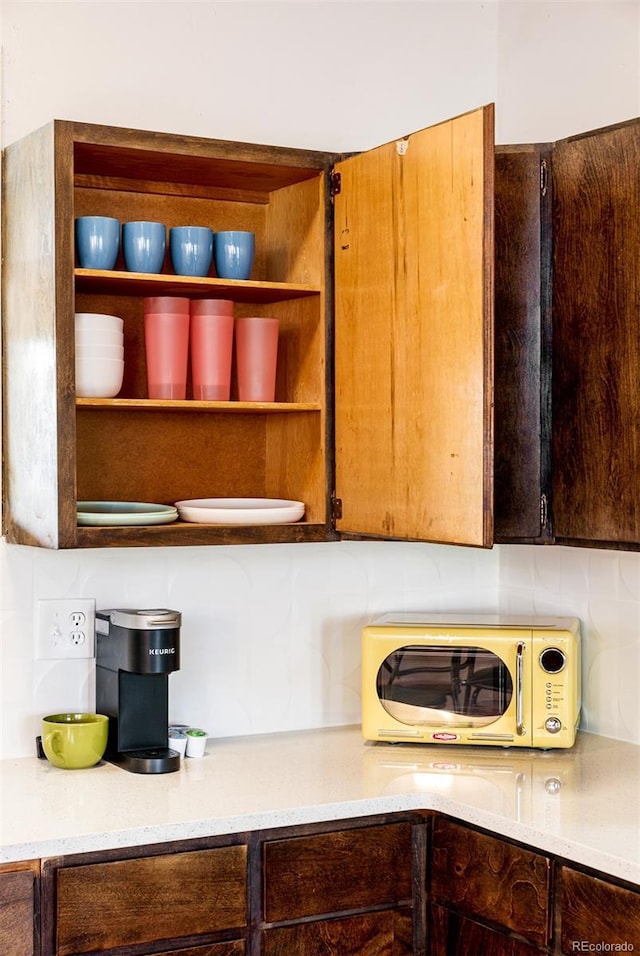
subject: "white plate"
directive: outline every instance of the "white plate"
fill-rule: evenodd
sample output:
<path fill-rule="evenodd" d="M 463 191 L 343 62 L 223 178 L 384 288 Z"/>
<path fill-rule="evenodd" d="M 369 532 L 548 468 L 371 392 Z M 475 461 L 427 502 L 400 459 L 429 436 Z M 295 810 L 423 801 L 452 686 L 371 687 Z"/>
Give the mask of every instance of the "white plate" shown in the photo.
<path fill-rule="evenodd" d="M 77 520 L 79 525 L 94 526 L 117 526 L 152 525 L 169 523 L 177 520 L 178 514 L 176 507 L 160 504 L 140 502 L 106 501 L 77 501 Z"/>
<path fill-rule="evenodd" d="M 304 514 L 305 507 L 303 502 L 281 499 L 259 498 L 206 498 L 179 501 L 175 504 L 183 521 L 224 525 L 242 525 L 246 526 L 280 524 L 298 521 Z"/>

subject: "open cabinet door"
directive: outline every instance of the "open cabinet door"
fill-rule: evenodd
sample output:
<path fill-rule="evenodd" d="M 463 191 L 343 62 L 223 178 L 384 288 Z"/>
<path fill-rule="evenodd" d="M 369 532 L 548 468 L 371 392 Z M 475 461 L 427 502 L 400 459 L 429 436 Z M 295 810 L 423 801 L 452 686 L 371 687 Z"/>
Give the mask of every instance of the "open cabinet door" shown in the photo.
<path fill-rule="evenodd" d="M 336 164 L 341 186 L 335 198 L 335 358 L 336 496 L 342 503 L 342 516 L 335 526 L 343 533 L 491 547 L 493 540 L 493 239 L 494 111 L 490 105 Z"/>
<path fill-rule="evenodd" d="M 637 222 L 640 205 L 640 120 L 634 120 L 556 142 L 553 152 L 553 196 L 554 263 L 553 282 L 553 499 L 555 536 L 558 543 L 589 543 L 608 546 L 640 544 L 640 498 L 638 464 L 640 453 L 640 339 L 638 314 L 640 310 L 640 230 Z"/>

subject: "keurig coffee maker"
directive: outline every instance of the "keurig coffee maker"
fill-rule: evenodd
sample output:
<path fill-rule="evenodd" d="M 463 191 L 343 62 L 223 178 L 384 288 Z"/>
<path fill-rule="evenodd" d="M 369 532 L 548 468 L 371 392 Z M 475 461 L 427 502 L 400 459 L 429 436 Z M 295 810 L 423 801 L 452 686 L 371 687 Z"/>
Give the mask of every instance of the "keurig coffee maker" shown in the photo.
<path fill-rule="evenodd" d="M 105 758 L 132 772 L 143 773 L 164 773 L 179 770 L 180 754 L 168 748 L 168 675 L 180 667 L 180 638 L 181 612 L 165 609 L 113 609 L 96 611 L 96 712 L 109 715 L 109 734 Z"/>

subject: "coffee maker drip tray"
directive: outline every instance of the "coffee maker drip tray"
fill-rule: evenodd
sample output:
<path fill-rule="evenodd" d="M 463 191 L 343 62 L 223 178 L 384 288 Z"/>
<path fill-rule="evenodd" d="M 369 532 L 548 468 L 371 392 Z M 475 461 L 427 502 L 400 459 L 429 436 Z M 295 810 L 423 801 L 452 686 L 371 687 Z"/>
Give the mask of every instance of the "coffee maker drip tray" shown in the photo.
<path fill-rule="evenodd" d="M 180 770 L 181 757 L 177 751 L 167 748 L 149 748 L 144 749 L 121 752 L 114 758 L 113 762 L 134 773 L 166 773 Z"/>

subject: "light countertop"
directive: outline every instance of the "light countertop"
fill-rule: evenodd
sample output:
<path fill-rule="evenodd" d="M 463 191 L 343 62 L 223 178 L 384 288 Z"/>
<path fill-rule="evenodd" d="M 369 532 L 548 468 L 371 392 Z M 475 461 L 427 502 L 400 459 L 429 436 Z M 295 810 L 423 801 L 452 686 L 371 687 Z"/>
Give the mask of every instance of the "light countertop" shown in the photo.
<path fill-rule="evenodd" d="M 640 885 L 640 746 L 581 732 L 573 749 L 552 751 L 404 744 L 364 743 L 358 726 L 322 730 L 209 740 L 205 757 L 185 760 L 179 772 L 159 775 L 136 775 L 104 762 L 89 770 L 64 771 L 34 757 L 0 761 L 0 863 L 84 852 L 417 809 L 432 809 Z"/>

